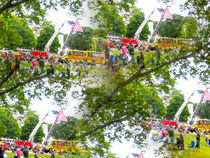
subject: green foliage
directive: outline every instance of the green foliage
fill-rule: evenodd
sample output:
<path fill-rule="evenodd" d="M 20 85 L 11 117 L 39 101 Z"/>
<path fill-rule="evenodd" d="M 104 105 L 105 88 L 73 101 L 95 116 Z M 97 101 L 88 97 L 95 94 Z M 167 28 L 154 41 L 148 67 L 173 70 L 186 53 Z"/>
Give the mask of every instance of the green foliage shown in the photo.
<path fill-rule="evenodd" d="M 178 14 L 173 14 L 173 20 L 167 20 L 162 22 L 159 29 L 160 36 L 164 37 L 179 38 L 179 37 L 186 38 L 194 38 L 196 33 L 197 27 L 197 23 L 195 19 L 191 17 L 184 17 Z"/>
<path fill-rule="evenodd" d="M 6 129 L 6 134 L 4 134 L 5 137 L 12 138 L 20 137 L 20 133 L 21 133 L 19 126 L 16 120 L 12 115 L 11 113 L 5 113 L 5 112 L 1 107 L 0 118 L 1 123 L 3 123 L 2 127 L 1 125 L 2 129 L 1 127 L 2 132 L 5 132 Z"/>
<path fill-rule="evenodd" d="M 98 12 L 92 21 L 100 23 L 99 24 L 98 28 L 102 31 L 107 33 L 105 34 L 110 34 L 120 36 L 125 35 L 127 31 L 122 16 L 119 15 L 119 11 L 116 7 L 115 5 L 111 5 L 108 3 L 104 2 L 100 2 L 100 9 L 99 7 Z"/>
<path fill-rule="evenodd" d="M 55 31 L 54 25 L 53 27 L 50 23 L 46 22 L 41 32 L 40 31 L 40 36 L 38 36 L 37 41 L 37 47 L 35 47 L 39 50 L 44 50 L 45 46 Z M 58 51 L 59 46 L 60 47 L 59 41 L 57 36 L 52 43 L 50 47 L 50 52 L 55 53 L 59 52 Z"/>
<path fill-rule="evenodd" d="M 8 26 L 8 27 L 18 32 L 18 33 L 22 38 L 22 44 L 19 46 L 22 48 L 31 49 L 36 47 L 36 40 L 32 30 L 28 27 L 27 23 L 26 23 L 23 21 L 22 21 L 16 17 L 14 16 L 13 16 L 9 19 Z"/>
<path fill-rule="evenodd" d="M 204 102 L 206 103 L 202 103 L 198 112 L 200 117 L 204 119 L 210 119 L 210 109 L 209 111 L 210 107 L 210 102 L 208 101 Z"/>
<path fill-rule="evenodd" d="M 166 114 L 167 119 L 173 119 L 176 113 L 179 109 L 183 103 L 184 101 L 184 95 L 180 94 L 178 91 L 174 91 L 172 95 L 172 99 L 170 101 L 169 105 L 167 107 L 167 116 Z M 180 113 L 180 117 L 179 121 L 182 122 L 187 122 L 187 120 L 190 115 L 189 111 L 188 110 L 187 105 L 183 110 L 181 114 Z"/>
<path fill-rule="evenodd" d="M 37 115 L 32 112 L 30 112 L 27 114 L 28 116 L 25 121 L 23 126 L 21 128 L 21 134 L 20 138 L 23 140 L 28 140 L 29 136 L 38 123 L 39 122 L 39 118 L 38 115 Z M 35 136 L 34 137 L 34 142 L 40 142 L 41 144 L 42 140 L 42 139 L 45 135 L 43 131 L 42 125 L 38 130 Z"/>
<path fill-rule="evenodd" d="M 6 135 L 7 131 L 7 127 L 5 126 L 1 120 L 0 121 L 0 130 L 1 128 L 0 133 L 0 138 Z"/>
<path fill-rule="evenodd" d="M 1 36 L 0 37 L 0 47 L 5 48 L 15 49 L 16 48 L 20 46 L 21 46 L 22 42 L 22 38 L 21 37 L 18 33 L 18 32 L 12 29 L 8 26 L 8 22 L 6 18 L 1 15 L 0 16 L 0 23 L 1 21 L 0 32 Z"/>
<path fill-rule="evenodd" d="M 53 132 L 53 136 L 57 139 L 61 139 L 65 140 L 70 139 L 71 141 L 71 138 L 75 137 L 75 136 L 77 129 L 78 120 L 76 118 L 72 117 L 67 117 L 68 121 L 66 122 L 61 122 L 56 124 L 54 129 Z"/>
<path fill-rule="evenodd" d="M 70 40 L 69 42 L 70 46 L 72 49 L 81 50 L 87 50 L 91 49 L 92 40 L 94 36 L 95 32 L 94 34 L 94 30 L 88 27 L 83 27 L 83 32 L 78 32 L 72 35 Z"/>
<path fill-rule="evenodd" d="M 141 25 L 145 18 L 144 16 L 144 12 L 143 14 L 139 9 L 134 9 L 136 10 L 133 10 L 132 16 L 128 25 L 127 26 L 127 32 L 126 37 L 132 38 L 133 36 L 134 38 L 134 35 L 139 27 Z M 147 40 L 148 38 L 149 32 L 150 34 L 149 28 L 147 23 L 140 34 L 140 39 L 143 40 Z"/>

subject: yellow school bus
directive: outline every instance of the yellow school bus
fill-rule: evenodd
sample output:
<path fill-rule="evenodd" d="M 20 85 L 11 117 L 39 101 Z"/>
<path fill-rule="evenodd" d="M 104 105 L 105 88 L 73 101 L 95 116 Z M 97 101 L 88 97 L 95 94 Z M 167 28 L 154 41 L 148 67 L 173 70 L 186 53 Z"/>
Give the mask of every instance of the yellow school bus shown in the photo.
<path fill-rule="evenodd" d="M 105 54 L 100 52 L 90 51 L 73 50 L 68 50 L 67 52 L 67 56 L 61 57 L 62 60 L 69 59 L 67 60 L 71 60 L 71 62 L 83 62 L 85 61 L 90 64 L 104 64 L 105 62 Z"/>
<path fill-rule="evenodd" d="M 188 50 L 194 47 L 193 41 L 191 39 L 175 38 L 162 37 L 158 37 L 156 40 L 156 43 L 150 44 L 150 48 L 153 50 L 157 48 L 161 49 L 159 50 L 171 49 L 175 49 L 179 50 L 184 49 Z"/>
<path fill-rule="evenodd" d="M 67 152 L 69 151 L 73 153 L 84 153 L 84 150 L 80 147 L 79 146 L 80 142 L 79 144 L 79 141 L 75 141 L 61 140 L 52 140 L 48 146 L 45 146 L 45 152 L 49 152 L 53 151 L 58 152 Z"/>
<path fill-rule="evenodd" d="M 206 129 L 207 133 L 210 129 L 210 120 L 206 119 L 199 119 L 198 121 L 197 119 L 196 125 L 192 125 L 190 128 L 191 131 L 200 130 L 198 131 L 204 132 Z"/>

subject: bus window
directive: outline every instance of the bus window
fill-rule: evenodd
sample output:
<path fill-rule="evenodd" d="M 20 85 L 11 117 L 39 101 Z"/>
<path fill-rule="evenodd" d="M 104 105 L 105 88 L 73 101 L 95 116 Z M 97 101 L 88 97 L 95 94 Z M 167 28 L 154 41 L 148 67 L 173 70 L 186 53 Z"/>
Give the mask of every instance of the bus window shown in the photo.
<path fill-rule="evenodd" d="M 55 145 L 56 145 L 56 141 L 53 141 L 52 144 Z"/>
<path fill-rule="evenodd" d="M 83 56 L 83 52 L 81 52 L 81 56 Z"/>
<path fill-rule="evenodd" d="M 165 39 L 161 40 L 164 42 L 161 43 L 165 43 Z"/>
<path fill-rule="evenodd" d="M 174 40 L 174 43 L 176 43 L 176 40 Z"/>
<path fill-rule="evenodd" d="M 90 58 L 90 53 L 88 51 L 88 55 Z"/>
<path fill-rule="evenodd" d="M 86 56 L 86 53 L 84 53 L 84 56 Z"/>
<path fill-rule="evenodd" d="M 78 56 L 78 52 L 76 52 L 75 55 Z"/>
<path fill-rule="evenodd" d="M 79 56 L 81 56 L 81 52 L 78 52 Z"/>
<path fill-rule="evenodd" d="M 75 52 L 73 50 L 73 56 L 75 56 Z"/>
<path fill-rule="evenodd" d="M 90 56 L 93 57 L 93 55 L 94 54 L 90 53 Z"/>
<path fill-rule="evenodd" d="M 201 121 L 198 121 L 198 125 L 201 125 Z"/>
<path fill-rule="evenodd" d="M 59 142 L 60 141 L 57 141 L 57 145 L 60 145 Z"/>
<path fill-rule="evenodd" d="M 170 40 L 173 45 L 173 39 Z"/>
<path fill-rule="evenodd" d="M 70 56 L 72 56 L 72 52 L 70 50 L 69 54 L 70 52 Z"/>

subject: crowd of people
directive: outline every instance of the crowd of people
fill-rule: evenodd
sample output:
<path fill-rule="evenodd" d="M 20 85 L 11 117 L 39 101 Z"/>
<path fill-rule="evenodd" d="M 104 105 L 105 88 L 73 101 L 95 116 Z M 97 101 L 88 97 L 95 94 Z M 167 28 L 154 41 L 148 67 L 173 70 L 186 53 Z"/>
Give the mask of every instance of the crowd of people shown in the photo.
<path fill-rule="evenodd" d="M 152 139 L 155 141 L 157 141 L 164 142 L 166 144 L 170 144 L 174 147 L 172 148 L 175 149 L 185 150 L 185 140 L 184 133 L 188 133 L 186 129 L 181 126 L 179 128 L 175 126 L 172 126 L 168 125 L 165 129 L 162 125 L 159 129 L 156 128 L 157 131 L 161 132 L 161 133 L 160 137 L 156 138 L 155 138 L 154 134 L 155 135 L 153 131 L 153 135 Z M 186 147 L 191 148 L 195 148 L 200 149 L 201 132 L 197 130 L 196 133 L 195 138 L 191 140 L 191 144 L 190 144 Z M 208 146 L 210 145 L 209 142 L 210 140 L 207 132 L 205 133 L 204 131 L 205 137 L 205 141 Z M 175 133 L 178 133 L 178 136 L 175 142 Z M 196 139 L 196 143 L 195 141 Z"/>

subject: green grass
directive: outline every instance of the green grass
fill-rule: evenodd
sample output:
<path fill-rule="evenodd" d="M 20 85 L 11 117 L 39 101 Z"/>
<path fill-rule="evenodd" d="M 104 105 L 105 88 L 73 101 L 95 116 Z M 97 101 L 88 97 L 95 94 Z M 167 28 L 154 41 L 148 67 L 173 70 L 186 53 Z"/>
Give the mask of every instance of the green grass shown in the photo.
<path fill-rule="evenodd" d="M 66 158 L 85 158 L 85 156 L 71 155 L 67 155 L 69 156 L 63 156 Z M 49 154 L 39 154 L 39 158 L 49 158 L 52 156 Z M 13 157 L 17 155 L 14 153 L 10 153 L 6 152 L 7 156 L 10 157 L 15 158 Z M 29 154 L 29 158 L 33 158 L 33 154 Z M 60 158 L 60 155 L 56 154 L 55 157 L 56 158 Z M 23 157 L 23 154 L 22 155 Z"/>
<path fill-rule="evenodd" d="M 170 158 L 210 158 L 210 147 L 206 144 L 205 140 L 205 136 L 203 135 L 201 135 L 200 144 L 200 149 L 193 150 L 188 148 L 189 144 L 191 144 L 191 141 L 195 141 L 196 144 L 196 135 L 195 133 L 193 134 L 184 134 L 184 141 L 185 149 L 184 151 L 174 150 L 176 151 L 172 150 L 168 150 L 170 151 Z M 178 134 L 175 134 L 175 141 L 178 136 Z"/>

